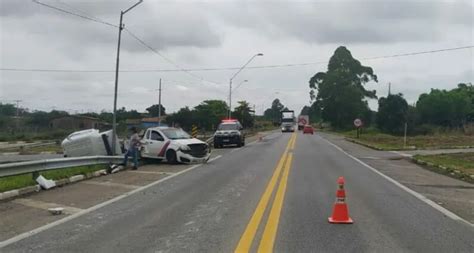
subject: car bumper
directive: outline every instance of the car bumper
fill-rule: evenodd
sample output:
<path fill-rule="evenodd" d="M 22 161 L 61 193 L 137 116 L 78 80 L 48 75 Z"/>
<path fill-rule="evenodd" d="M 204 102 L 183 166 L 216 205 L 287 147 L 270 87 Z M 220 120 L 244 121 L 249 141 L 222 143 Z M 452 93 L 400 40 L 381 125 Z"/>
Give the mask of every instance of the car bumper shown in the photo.
<path fill-rule="evenodd" d="M 177 157 L 177 161 L 181 163 L 185 163 L 189 164 L 194 163 L 203 163 L 208 161 L 210 157 L 210 153 L 203 157 L 195 157 L 189 154 L 184 153 L 180 151 L 179 151 L 176 153 Z"/>
<path fill-rule="evenodd" d="M 233 144 L 237 144 L 241 142 L 239 136 L 225 136 L 223 137 L 214 137 L 214 143 L 217 144 L 222 145 Z"/>

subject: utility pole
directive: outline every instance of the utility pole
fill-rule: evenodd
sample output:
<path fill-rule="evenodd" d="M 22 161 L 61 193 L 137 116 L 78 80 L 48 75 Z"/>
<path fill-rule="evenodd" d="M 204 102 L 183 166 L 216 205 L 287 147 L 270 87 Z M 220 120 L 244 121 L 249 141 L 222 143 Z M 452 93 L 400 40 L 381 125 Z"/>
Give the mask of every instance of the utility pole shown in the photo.
<path fill-rule="evenodd" d="M 13 100 L 16 104 L 16 116 L 18 119 L 19 115 L 19 103 L 23 101 L 21 100 Z"/>
<path fill-rule="evenodd" d="M 158 113 L 159 121 L 158 123 L 160 127 L 161 125 L 161 107 L 162 109 L 161 100 L 162 84 L 162 80 L 160 77 L 159 84 L 159 105 L 157 106 L 159 106 L 158 110 L 159 108 Z"/>
<path fill-rule="evenodd" d="M 391 95 L 391 84 L 389 81 L 388 85 L 389 87 L 388 91 L 388 95 Z"/>
<path fill-rule="evenodd" d="M 19 103 L 23 101 L 21 100 L 14 100 L 15 103 L 16 101 L 16 121 L 15 119 L 16 129 L 20 128 L 19 127 Z"/>
<path fill-rule="evenodd" d="M 119 28 L 118 40 L 117 51 L 116 63 L 115 78 L 114 96 L 113 115 L 113 120 L 112 125 L 113 123 L 112 138 L 112 155 L 115 155 L 116 151 L 116 137 L 117 133 L 116 124 L 117 124 L 116 119 L 117 96 L 118 91 L 118 87 L 119 65 L 120 51 L 121 39 L 121 35 L 122 31 L 124 28 L 123 19 L 123 15 L 141 3 L 142 3 L 143 0 L 139 0 L 139 2 L 138 2 L 126 10 L 125 11 L 121 11 L 120 15 Z"/>
<path fill-rule="evenodd" d="M 229 103 L 228 118 L 229 119 L 231 118 L 232 104 L 232 79 L 231 77 L 229 84 Z"/>

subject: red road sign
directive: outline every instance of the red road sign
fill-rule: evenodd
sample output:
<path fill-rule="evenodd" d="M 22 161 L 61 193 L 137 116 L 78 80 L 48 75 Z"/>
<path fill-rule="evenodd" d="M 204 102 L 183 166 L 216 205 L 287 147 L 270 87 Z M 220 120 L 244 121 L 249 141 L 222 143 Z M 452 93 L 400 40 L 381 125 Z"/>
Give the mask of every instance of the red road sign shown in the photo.
<path fill-rule="evenodd" d="M 304 125 L 308 124 L 307 123 L 306 119 L 304 118 L 300 118 L 298 123 L 300 123 Z"/>
<path fill-rule="evenodd" d="M 354 120 L 354 126 L 357 127 L 361 127 L 363 124 L 362 120 L 358 118 Z"/>

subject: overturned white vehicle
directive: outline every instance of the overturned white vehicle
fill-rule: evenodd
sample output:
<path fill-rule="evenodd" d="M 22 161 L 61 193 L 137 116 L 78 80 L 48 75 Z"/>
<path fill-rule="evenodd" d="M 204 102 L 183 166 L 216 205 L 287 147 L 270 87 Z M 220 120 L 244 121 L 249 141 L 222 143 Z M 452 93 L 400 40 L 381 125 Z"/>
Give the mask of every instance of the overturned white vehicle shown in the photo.
<path fill-rule="evenodd" d="M 66 157 L 94 156 L 104 155 L 102 156 L 112 155 L 112 130 L 101 132 L 96 129 L 88 129 L 86 130 L 78 131 L 71 134 L 64 139 L 61 144 L 65 158 Z M 115 154 L 121 154 L 122 150 L 118 139 L 116 137 Z"/>
<path fill-rule="evenodd" d="M 210 156 L 210 149 L 208 144 L 198 139 L 192 137 L 184 131 L 182 129 L 169 127 L 154 127 L 146 130 L 142 140 L 142 147 L 140 153 L 141 157 L 165 160 L 170 163 L 203 163 L 208 161 Z"/>

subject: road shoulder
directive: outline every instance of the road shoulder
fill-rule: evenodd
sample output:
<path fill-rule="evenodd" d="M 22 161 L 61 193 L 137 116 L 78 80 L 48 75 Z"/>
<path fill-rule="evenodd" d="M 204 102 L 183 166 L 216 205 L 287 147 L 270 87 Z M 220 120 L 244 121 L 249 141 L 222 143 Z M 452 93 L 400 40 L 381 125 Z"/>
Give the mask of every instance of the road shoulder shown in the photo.
<path fill-rule="evenodd" d="M 408 157 L 396 153 L 384 151 L 376 151 L 347 141 L 342 137 L 324 133 L 321 136 L 338 146 L 346 152 L 360 160 L 412 190 L 424 196 L 439 205 L 454 213 L 472 224 L 474 223 L 474 185 L 427 170 L 411 162 Z"/>

